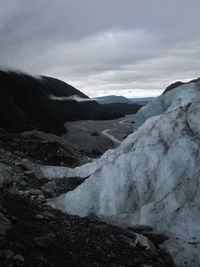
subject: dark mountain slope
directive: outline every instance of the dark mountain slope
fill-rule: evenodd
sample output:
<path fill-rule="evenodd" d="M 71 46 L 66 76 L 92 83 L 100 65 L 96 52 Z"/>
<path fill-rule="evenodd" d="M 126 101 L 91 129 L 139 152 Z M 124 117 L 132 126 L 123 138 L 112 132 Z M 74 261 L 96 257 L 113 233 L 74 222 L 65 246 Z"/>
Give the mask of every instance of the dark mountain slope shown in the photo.
<path fill-rule="evenodd" d="M 72 86 L 62 81 L 51 77 L 41 76 L 41 81 L 43 89 L 48 95 L 52 95 L 60 97 L 62 96 L 69 97 L 67 96 L 77 95 L 83 98 L 88 98 L 88 96 L 87 96 Z"/>
<path fill-rule="evenodd" d="M 0 114 L 5 114 L 1 116 L 0 127 L 5 128 L 9 130 L 14 132 L 27 130 L 28 129 L 35 128 L 46 131 L 50 131 L 58 133 L 62 133 L 64 129 L 62 121 L 56 116 L 55 108 L 55 104 L 48 99 L 47 95 L 43 89 L 40 80 L 25 74 L 20 73 L 0 71 L 0 100 L 1 98 Z"/>
<path fill-rule="evenodd" d="M 86 119 L 111 119 L 124 116 L 125 114 L 134 113 L 141 107 L 137 105 L 130 105 L 124 106 L 124 104 L 116 106 L 117 105 L 106 105 L 107 107 L 101 105 L 94 101 L 81 102 L 71 101 L 63 101 L 53 100 L 49 98 L 50 95 L 59 96 L 68 96 L 77 95 L 82 98 L 88 98 L 87 96 L 75 88 L 64 82 L 50 77 L 44 77 L 36 78 L 26 74 L 7 71 L 0 71 L 0 128 L 3 128 L 11 132 L 20 132 L 36 128 L 36 129 L 57 134 L 61 134 L 65 132 L 64 123 L 67 121 L 72 121 Z"/>
<path fill-rule="evenodd" d="M 32 128 L 29 126 L 30 122 L 27 117 L 20 108 L 16 105 L 15 106 L 15 102 L 11 96 L 7 91 L 3 89 L 1 85 L 0 86 L 0 127 L 10 130 L 16 129 L 14 130 L 19 131 L 20 131 L 23 129 Z"/>
<path fill-rule="evenodd" d="M 192 83 L 196 83 L 200 81 L 200 76 L 199 78 L 192 80 L 188 82 L 184 82 L 178 81 L 174 83 L 173 83 L 167 87 L 163 93 L 164 94 L 173 89 L 174 89 L 179 86 L 185 84 Z"/>
<path fill-rule="evenodd" d="M 114 103 L 112 104 L 107 104 L 101 105 L 101 106 L 103 110 L 99 115 L 97 113 L 96 118 L 97 119 L 104 120 L 109 119 L 108 116 L 109 113 L 110 119 L 114 119 L 122 117 L 125 115 L 129 114 L 133 114 L 137 113 L 137 112 L 142 106 L 143 105 L 136 104 L 118 103 Z"/>

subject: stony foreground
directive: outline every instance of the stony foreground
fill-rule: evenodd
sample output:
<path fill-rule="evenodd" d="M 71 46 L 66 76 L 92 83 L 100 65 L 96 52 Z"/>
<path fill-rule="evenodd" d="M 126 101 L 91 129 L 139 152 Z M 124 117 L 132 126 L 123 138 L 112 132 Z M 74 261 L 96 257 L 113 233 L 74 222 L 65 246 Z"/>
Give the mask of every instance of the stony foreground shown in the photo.
<path fill-rule="evenodd" d="M 123 229 L 101 221 L 97 217 L 93 216 L 82 218 L 65 214 L 60 211 L 53 209 L 47 205 L 47 198 L 57 196 L 75 188 L 85 180 L 77 177 L 69 178 L 63 178 L 50 181 L 44 177 L 37 178 L 34 172 L 27 169 L 27 163 L 31 164 L 31 158 L 37 164 L 36 149 L 33 155 L 29 152 L 27 161 L 24 151 L 10 148 L 17 147 L 17 142 L 22 142 L 21 138 L 10 138 L 6 148 L 6 138 L 3 136 L 4 148 L 0 148 L 0 157 L 1 161 L 0 166 L 0 267 L 26 266 L 35 267 L 46 266 L 51 267 L 82 266 L 114 266 L 163 267 L 174 266 L 170 255 L 159 245 L 168 237 L 148 234 L 152 229 L 145 226 L 132 229 Z M 26 151 L 32 148 L 33 143 L 30 139 L 26 144 Z M 145 235 L 137 234 L 147 231 L 146 238 Z M 42 157 L 39 162 L 41 163 Z"/>
<path fill-rule="evenodd" d="M 0 262 L 0 266 L 60 266 L 144 266 L 142 267 L 151 266 L 174 266 L 168 254 L 151 242 L 142 244 L 136 242 L 136 236 L 134 232 L 130 231 L 126 231 L 102 222 L 95 218 L 89 218 L 81 219 L 78 217 L 66 215 L 58 211 L 48 208 L 22 197 L 5 192 L 1 192 L 1 217 L 0 215 L 1 225 L 0 229 L 1 235 Z M 7 230 L 7 236 L 2 231 L 2 220 L 5 221 L 4 225 Z"/>

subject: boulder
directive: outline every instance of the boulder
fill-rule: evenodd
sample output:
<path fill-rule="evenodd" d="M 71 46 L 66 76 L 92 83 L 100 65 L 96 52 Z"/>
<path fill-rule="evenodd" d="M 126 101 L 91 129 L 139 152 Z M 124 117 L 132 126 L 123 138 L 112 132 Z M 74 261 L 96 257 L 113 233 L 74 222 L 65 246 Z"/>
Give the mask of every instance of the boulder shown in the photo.
<path fill-rule="evenodd" d="M 151 240 L 154 244 L 158 245 L 163 243 L 164 242 L 170 238 L 166 235 L 162 233 L 157 232 L 153 232 L 143 231 L 142 234 Z"/>
<path fill-rule="evenodd" d="M 52 182 L 49 182 L 45 184 L 41 187 L 42 190 L 45 194 L 46 195 L 49 197 L 55 197 L 56 195 L 55 190 L 56 192 L 56 185 L 55 181 L 50 181 Z"/>
<path fill-rule="evenodd" d="M 3 215 L 4 214 L 0 212 L 0 236 L 6 236 L 8 230 L 10 229 L 11 225 L 10 221 Z"/>
<path fill-rule="evenodd" d="M 8 184 L 11 183 L 13 179 L 12 180 L 11 168 L 5 164 L 4 163 L 0 163 L 0 186 L 1 188 L 4 184 Z"/>
<path fill-rule="evenodd" d="M 55 245 L 56 243 L 56 235 L 53 233 L 49 233 L 45 235 L 40 237 L 36 237 L 34 240 L 37 245 L 42 248 L 48 248 Z"/>

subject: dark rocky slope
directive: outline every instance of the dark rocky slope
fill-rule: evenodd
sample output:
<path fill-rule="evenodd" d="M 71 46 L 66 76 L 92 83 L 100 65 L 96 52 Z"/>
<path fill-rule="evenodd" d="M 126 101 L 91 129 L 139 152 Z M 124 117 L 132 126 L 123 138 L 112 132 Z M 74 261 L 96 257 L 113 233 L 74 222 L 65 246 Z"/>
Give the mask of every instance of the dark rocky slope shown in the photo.
<path fill-rule="evenodd" d="M 166 267 L 173 266 L 173 263 L 166 252 L 152 244 L 152 249 L 147 249 L 141 244 L 136 242 L 136 236 L 134 232 L 118 228 L 102 222 L 95 218 L 90 218 L 80 219 L 79 217 L 69 216 L 58 211 L 43 206 L 35 202 L 19 196 L 15 194 L 1 192 L 0 202 L 3 209 L 2 215 L 9 221 L 11 226 L 7 233 L 6 237 L 3 237 L 0 252 L 0 266 L 20 266 L 41 267 L 46 266 L 51 267 L 78 266 L 129 266 L 146 267 L 144 266 Z"/>
<path fill-rule="evenodd" d="M 86 218 L 81 218 L 64 214 L 46 205 L 47 197 L 60 194 L 69 190 L 72 190 L 81 183 L 85 179 L 75 178 L 61 179 L 51 182 L 43 178 L 38 179 L 33 172 L 26 169 L 24 154 L 19 152 L 18 155 L 0 147 L 0 175 L 4 175 L 4 183 L 0 185 L 0 266 L 5 267 L 24 266 L 37 267 L 50 266 L 54 267 L 75 266 L 110 266 L 165 267 L 174 266 L 171 258 L 167 252 L 160 247 L 161 238 L 153 238 L 152 241 L 143 235 L 137 235 L 142 229 L 123 229 L 101 221 L 92 215 Z"/>
<path fill-rule="evenodd" d="M 0 128 L 0 147 L 5 149 L 9 151 L 15 155 L 19 155 L 24 158 L 31 160 L 35 163 L 39 163 L 47 165 L 53 165 L 74 167 L 79 165 L 84 162 L 84 156 L 80 152 L 76 150 L 72 144 L 68 144 L 61 138 L 57 137 L 58 141 L 50 141 L 43 138 L 39 137 L 35 134 L 25 135 L 14 133 L 10 133 Z"/>

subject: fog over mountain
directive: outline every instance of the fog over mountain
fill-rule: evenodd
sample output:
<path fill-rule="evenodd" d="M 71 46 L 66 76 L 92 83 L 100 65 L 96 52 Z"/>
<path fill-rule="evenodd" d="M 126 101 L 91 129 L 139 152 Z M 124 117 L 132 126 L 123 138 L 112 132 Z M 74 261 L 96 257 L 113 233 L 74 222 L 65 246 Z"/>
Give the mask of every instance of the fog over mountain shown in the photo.
<path fill-rule="evenodd" d="M 200 58 L 200 38 L 198 34 L 200 22 L 199 10 L 200 6 L 199 0 L 184 0 L 166 1 L 154 0 L 148 1 L 144 0 L 138 1 L 111 0 L 107 1 L 87 0 L 83 1 L 73 0 L 41 0 L 32 1 L 20 0 L 6 1 L 0 0 L 1 4 L 0 17 L 0 62 L 1 67 L 18 69 L 34 74 L 41 74 L 56 77 L 68 82 L 91 97 L 106 95 L 122 95 L 128 97 L 158 96 L 167 85 L 179 79 L 185 81 L 199 76 Z"/>

